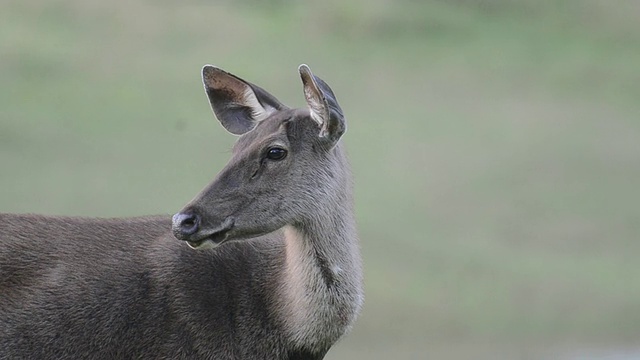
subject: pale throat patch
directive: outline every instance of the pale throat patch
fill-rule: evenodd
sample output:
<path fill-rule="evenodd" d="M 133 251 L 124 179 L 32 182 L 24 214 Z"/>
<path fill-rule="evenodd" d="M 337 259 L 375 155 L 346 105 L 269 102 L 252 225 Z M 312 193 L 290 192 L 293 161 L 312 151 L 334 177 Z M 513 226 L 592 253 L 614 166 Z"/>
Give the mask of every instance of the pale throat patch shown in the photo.
<path fill-rule="evenodd" d="M 308 296 L 307 287 L 309 286 L 308 282 L 318 275 L 318 271 L 313 264 L 313 255 L 310 247 L 303 235 L 292 226 L 287 225 L 283 229 L 286 248 L 286 258 L 285 269 L 286 279 L 284 285 L 286 285 L 286 291 L 289 293 L 291 304 L 295 310 L 292 315 L 300 316 L 308 311 Z"/>
<path fill-rule="evenodd" d="M 300 345 L 308 346 L 316 341 L 329 335 L 339 336 L 334 323 L 331 319 L 335 318 L 336 307 L 331 305 L 330 297 L 323 279 L 321 271 L 317 264 L 313 248 L 307 238 L 292 226 L 285 226 L 283 230 L 286 249 L 285 269 L 282 287 L 283 295 L 281 304 L 287 324 L 286 328 L 291 331 L 290 335 L 293 341 Z M 332 266 L 332 271 L 337 272 L 343 271 L 337 266 Z"/>

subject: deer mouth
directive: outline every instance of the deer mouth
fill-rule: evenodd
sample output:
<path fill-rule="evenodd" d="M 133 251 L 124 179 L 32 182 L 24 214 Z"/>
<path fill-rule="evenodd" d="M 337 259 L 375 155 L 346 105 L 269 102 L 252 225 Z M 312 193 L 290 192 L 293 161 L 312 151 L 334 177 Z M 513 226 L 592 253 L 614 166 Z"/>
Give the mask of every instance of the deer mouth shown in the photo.
<path fill-rule="evenodd" d="M 226 231 L 223 235 L 218 233 L 198 240 L 187 240 L 186 243 L 190 248 L 199 250 L 216 248 L 226 241 L 227 237 Z"/>
<path fill-rule="evenodd" d="M 207 231 L 203 229 L 197 238 L 198 239 L 186 239 L 185 241 L 190 248 L 199 250 L 215 248 L 219 246 L 228 240 L 230 231 L 234 225 L 234 220 L 231 218 L 227 218 L 221 225 L 221 226 L 215 229 Z"/>

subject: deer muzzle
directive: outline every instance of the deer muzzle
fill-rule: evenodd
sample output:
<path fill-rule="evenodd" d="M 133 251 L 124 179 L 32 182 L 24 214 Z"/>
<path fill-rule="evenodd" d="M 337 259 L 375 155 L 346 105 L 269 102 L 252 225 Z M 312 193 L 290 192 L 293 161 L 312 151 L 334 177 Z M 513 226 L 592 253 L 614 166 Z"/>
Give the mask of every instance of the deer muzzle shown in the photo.
<path fill-rule="evenodd" d="M 210 248 L 219 246 L 228 239 L 229 232 L 233 227 L 235 223 L 233 217 L 228 217 L 218 226 L 207 229 L 202 226 L 202 220 L 200 216 L 194 213 L 181 213 L 174 214 L 172 221 L 172 230 L 174 235 L 177 239 L 185 241 L 190 248 L 197 249 Z"/>

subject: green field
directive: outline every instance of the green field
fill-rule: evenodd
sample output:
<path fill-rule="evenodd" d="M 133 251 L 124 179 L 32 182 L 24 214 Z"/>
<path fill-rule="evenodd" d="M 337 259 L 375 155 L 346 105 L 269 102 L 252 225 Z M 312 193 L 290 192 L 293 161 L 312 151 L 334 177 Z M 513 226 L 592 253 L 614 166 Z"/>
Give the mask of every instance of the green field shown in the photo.
<path fill-rule="evenodd" d="M 530 0 L 330 1 L 309 3 L 299 0 L 242 1 L 98 0 L 3 0 L 0 5 L 0 211 L 97 216 L 122 216 L 176 212 L 213 178 L 226 162 L 233 139 L 213 118 L 198 75 L 203 64 L 210 62 L 265 88 L 293 107 L 305 104 L 296 67 L 305 62 L 332 86 L 347 116 L 349 130 L 345 138 L 356 177 L 357 208 L 366 272 L 366 306 L 353 332 L 329 353 L 327 359 L 554 359 L 577 352 L 640 347 L 640 17 L 640 3 L 632 0 Z"/>

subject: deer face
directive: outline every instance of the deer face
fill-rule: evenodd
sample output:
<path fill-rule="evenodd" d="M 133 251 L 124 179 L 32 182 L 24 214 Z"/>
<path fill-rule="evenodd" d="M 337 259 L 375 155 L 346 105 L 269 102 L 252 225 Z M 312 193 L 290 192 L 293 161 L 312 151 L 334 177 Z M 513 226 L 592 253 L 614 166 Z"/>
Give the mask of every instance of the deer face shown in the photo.
<path fill-rule="evenodd" d="M 203 71 L 203 80 L 206 92 L 215 115 L 229 132 L 240 136 L 234 146 L 231 159 L 214 180 L 181 211 L 173 217 L 173 232 L 177 239 L 186 241 L 192 248 L 208 248 L 217 246 L 228 240 L 246 239 L 269 233 L 309 215 L 313 208 L 320 205 L 331 184 L 325 180 L 332 176 L 333 149 L 346 129 L 342 112 L 331 90 L 326 83 L 312 74 L 306 65 L 301 65 L 300 70 L 305 95 L 309 107 L 305 109 L 290 109 L 283 105 L 274 97 L 259 87 L 212 66 L 204 66 Z"/>

